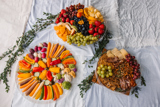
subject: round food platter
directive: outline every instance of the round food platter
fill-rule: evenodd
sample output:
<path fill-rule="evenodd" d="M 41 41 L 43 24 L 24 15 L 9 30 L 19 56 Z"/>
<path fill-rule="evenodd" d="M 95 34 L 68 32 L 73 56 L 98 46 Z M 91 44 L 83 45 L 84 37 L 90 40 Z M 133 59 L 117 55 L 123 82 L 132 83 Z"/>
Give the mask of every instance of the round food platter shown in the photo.
<path fill-rule="evenodd" d="M 82 46 L 84 46 L 95 43 L 96 42 L 102 37 L 103 37 L 106 31 L 106 29 L 103 17 L 99 10 L 91 6 L 84 8 L 84 5 L 80 4 L 74 5 L 72 5 L 68 7 L 65 8 L 67 9 L 62 9 L 60 13 L 58 15 L 55 20 L 57 20 L 54 22 L 58 25 L 54 26 L 54 29 L 59 38 L 60 38 L 65 42 L 69 43 L 71 46 L 71 44 L 75 44 L 78 46 L 84 45 Z"/>
<path fill-rule="evenodd" d="M 135 56 L 131 56 L 125 49 L 117 50 L 119 49 L 115 48 L 111 50 L 107 50 L 107 52 L 102 55 L 99 59 L 96 70 L 95 75 L 98 83 L 110 89 L 110 90 L 122 93 L 128 95 L 130 94 L 130 90 L 138 84 L 140 79 L 139 79 L 141 75 L 140 68 L 140 66 L 135 58 Z"/>
<path fill-rule="evenodd" d="M 66 49 L 66 47 L 57 43 L 56 44 L 49 42 L 48 43 L 44 42 L 45 43 L 39 43 L 37 47 L 36 45 L 35 47 L 30 49 L 30 53 L 26 54 L 20 61 L 19 59 L 16 76 L 16 81 L 17 87 L 20 92 L 24 97 L 30 101 L 34 102 L 43 103 L 50 103 L 54 102 L 58 100 L 62 100 L 69 93 L 72 86 L 72 80 L 77 77 L 76 76 L 77 69 L 76 66 L 76 61 L 74 57 L 70 51 Z"/>

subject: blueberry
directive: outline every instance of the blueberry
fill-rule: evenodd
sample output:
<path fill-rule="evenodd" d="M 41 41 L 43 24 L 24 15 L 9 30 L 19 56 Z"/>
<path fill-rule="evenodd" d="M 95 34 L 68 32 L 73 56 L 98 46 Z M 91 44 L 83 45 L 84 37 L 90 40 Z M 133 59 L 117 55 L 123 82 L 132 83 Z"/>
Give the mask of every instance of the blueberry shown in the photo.
<path fill-rule="evenodd" d="M 80 21 L 81 19 L 79 17 L 77 21 Z"/>
<path fill-rule="evenodd" d="M 83 30 L 81 32 L 84 36 L 85 31 Z"/>
<path fill-rule="evenodd" d="M 76 15 L 75 17 L 74 15 L 74 19 L 77 19 Z"/>
<path fill-rule="evenodd" d="M 80 26 L 85 27 L 84 23 L 83 25 Z"/>
<path fill-rule="evenodd" d="M 85 35 L 89 34 L 88 33 L 87 29 L 85 32 Z"/>
<path fill-rule="evenodd" d="M 80 28 L 79 30 L 78 28 L 78 32 L 81 32 Z"/>
<path fill-rule="evenodd" d="M 80 25 L 78 29 L 80 29 L 81 31 L 82 27 Z"/>
<path fill-rule="evenodd" d="M 82 27 L 82 30 L 85 31 L 85 27 Z"/>

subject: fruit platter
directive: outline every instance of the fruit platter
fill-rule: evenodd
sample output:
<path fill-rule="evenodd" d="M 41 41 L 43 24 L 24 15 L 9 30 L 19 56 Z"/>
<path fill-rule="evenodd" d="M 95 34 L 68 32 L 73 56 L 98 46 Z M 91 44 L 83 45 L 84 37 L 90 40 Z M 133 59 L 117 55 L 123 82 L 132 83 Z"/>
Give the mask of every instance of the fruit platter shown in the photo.
<path fill-rule="evenodd" d="M 41 43 L 33 49 L 30 49 L 30 53 L 27 54 L 19 61 L 18 66 L 18 70 L 16 75 L 17 79 L 18 88 L 22 91 L 22 94 L 33 99 L 42 101 L 43 100 L 52 100 L 54 101 L 60 98 L 64 93 L 64 92 L 69 91 L 72 85 L 71 82 L 76 76 L 77 69 L 76 68 L 76 61 L 74 57 L 71 52 L 64 47 L 64 46 L 57 43 L 56 44 L 48 42 L 49 43 L 43 42 L 45 43 Z"/>
<path fill-rule="evenodd" d="M 65 42 L 69 43 L 70 44 L 76 44 L 77 46 L 81 46 L 81 45 L 85 46 L 87 44 L 92 44 L 99 40 L 99 38 L 101 38 L 105 32 L 106 28 L 105 30 L 104 20 L 102 15 L 99 10 L 91 6 L 84 8 L 84 5 L 81 5 L 80 3 L 76 5 L 72 5 L 68 7 L 65 8 L 67 9 L 62 9 L 61 11 L 55 20 L 55 23 L 58 24 L 54 26 L 54 29 L 59 38 L 60 38 Z"/>
<path fill-rule="evenodd" d="M 135 58 L 135 56 L 131 56 L 125 49 L 118 50 L 117 48 L 112 49 L 114 50 L 109 50 L 104 54 L 100 57 L 98 62 L 96 71 L 94 76 L 93 77 L 92 81 L 102 85 L 114 91 L 115 91 L 129 95 L 131 88 L 136 86 L 137 85 L 136 82 L 137 79 L 140 78 L 141 74 L 140 70 L 140 66 Z"/>

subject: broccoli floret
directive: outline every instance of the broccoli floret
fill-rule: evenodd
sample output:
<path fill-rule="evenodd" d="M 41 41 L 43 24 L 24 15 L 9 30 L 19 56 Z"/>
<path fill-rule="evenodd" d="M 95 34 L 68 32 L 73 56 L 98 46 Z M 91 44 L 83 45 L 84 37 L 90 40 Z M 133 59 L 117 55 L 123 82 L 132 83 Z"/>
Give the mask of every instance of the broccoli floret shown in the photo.
<path fill-rule="evenodd" d="M 69 68 L 72 69 L 70 68 L 75 68 L 75 65 L 73 64 L 69 64 Z"/>
<path fill-rule="evenodd" d="M 64 81 L 62 84 L 63 88 L 69 90 L 71 86 L 71 83 L 67 81 Z"/>
<path fill-rule="evenodd" d="M 61 74 L 56 74 L 57 78 L 57 79 L 61 79 L 62 78 Z"/>

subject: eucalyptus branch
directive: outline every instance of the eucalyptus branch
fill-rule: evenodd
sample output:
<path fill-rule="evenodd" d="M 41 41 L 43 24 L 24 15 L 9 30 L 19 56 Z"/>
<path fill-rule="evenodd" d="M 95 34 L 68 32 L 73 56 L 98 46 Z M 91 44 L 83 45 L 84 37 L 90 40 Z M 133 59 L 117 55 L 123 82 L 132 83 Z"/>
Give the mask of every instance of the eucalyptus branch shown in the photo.
<path fill-rule="evenodd" d="M 9 88 L 7 76 L 9 74 L 11 74 L 11 68 L 13 64 L 14 64 L 17 59 L 17 57 L 23 54 L 25 49 L 27 48 L 34 39 L 34 38 L 38 32 L 44 29 L 49 25 L 55 22 L 53 21 L 56 17 L 58 14 L 57 15 L 53 15 L 50 13 L 45 13 L 45 12 L 42 14 L 46 15 L 46 19 L 38 18 L 37 19 L 36 25 L 35 23 L 33 26 L 33 28 L 25 33 L 20 37 L 19 36 L 17 40 L 16 41 L 16 45 L 14 45 L 11 49 L 7 49 L 9 50 L 5 52 L 0 56 L 0 60 L 1 60 L 5 57 L 8 56 L 8 61 L 6 61 L 6 65 L 3 72 L 0 75 L 0 80 L 3 80 L 3 82 L 6 86 L 6 92 L 10 91 L 9 90 Z M 17 50 L 14 49 L 18 48 L 17 49 Z"/>
<path fill-rule="evenodd" d="M 135 87 L 134 87 L 131 93 L 136 95 L 134 96 L 137 98 L 138 98 L 139 92 L 137 91 L 141 91 L 141 88 L 137 86 Z"/>
<path fill-rule="evenodd" d="M 109 38 L 110 40 L 112 38 L 110 32 L 108 31 L 107 30 L 101 38 L 101 40 L 100 40 L 96 43 L 94 44 L 95 48 L 95 53 L 93 57 L 89 60 L 89 62 L 90 63 L 96 59 L 96 58 L 100 57 L 103 53 L 102 52 L 103 50 L 109 42 Z M 88 62 L 86 59 L 83 63 L 84 65 L 87 61 Z"/>
<path fill-rule="evenodd" d="M 78 85 L 80 89 L 80 94 L 83 99 L 83 92 L 85 92 L 86 94 L 87 90 L 89 90 L 92 84 L 92 79 L 95 71 L 92 71 L 94 72 L 90 72 L 92 73 L 82 81 L 81 81 L 80 85 L 79 83 Z"/>

